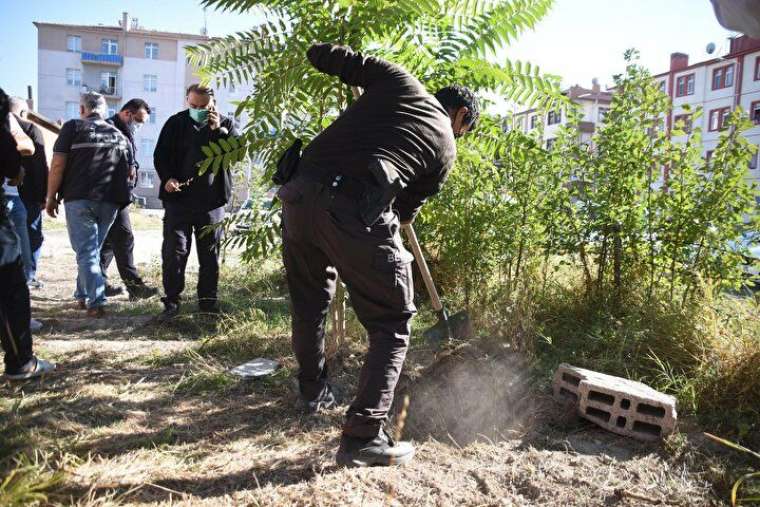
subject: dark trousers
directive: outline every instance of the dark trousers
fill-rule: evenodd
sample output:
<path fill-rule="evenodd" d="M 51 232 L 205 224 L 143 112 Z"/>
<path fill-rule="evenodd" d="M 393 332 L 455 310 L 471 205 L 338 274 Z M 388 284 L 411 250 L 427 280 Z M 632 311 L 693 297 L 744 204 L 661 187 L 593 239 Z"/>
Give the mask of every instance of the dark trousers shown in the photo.
<path fill-rule="evenodd" d="M 24 200 L 27 211 L 27 223 L 28 234 L 31 252 L 31 257 L 30 272 L 28 276 L 30 280 L 36 280 L 36 272 L 41 252 L 41 248 L 44 240 L 42 228 L 42 211 L 40 202 L 31 202 Z"/>
<path fill-rule="evenodd" d="M 278 195 L 283 202 L 283 255 L 292 306 L 292 339 L 294 351 L 300 367 L 299 378 L 301 394 L 307 400 L 315 399 L 325 388 L 327 379 L 324 352 L 325 323 L 339 273 L 348 290 L 353 308 L 368 334 L 369 348 L 360 376 L 356 397 L 348 410 L 343 434 L 364 438 L 376 437 L 392 405 L 395 389 L 407 351 L 411 319 L 415 313 L 411 265 L 413 257 L 402 245 L 397 217 L 389 208 L 377 223 L 368 228 L 361 222 L 357 200 L 337 190 L 299 178 L 280 188 Z"/>
<path fill-rule="evenodd" d="M 199 304 L 202 309 L 212 307 L 217 304 L 217 293 L 219 273 L 219 255 L 222 232 L 221 228 L 205 228 L 211 225 L 219 224 L 224 219 L 224 208 L 220 207 L 210 211 L 198 211 L 174 204 L 164 202 L 165 212 L 163 222 L 163 242 L 162 249 L 163 271 L 163 283 L 166 302 L 178 304 L 185 285 L 185 270 L 194 234 L 196 241 L 196 249 L 199 265 L 199 270 L 197 290 Z"/>
<path fill-rule="evenodd" d="M 0 340 L 4 352 L 5 372 L 10 374 L 17 373 L 33 358 L 32 349 L 32 336 L 29 328 L 30 318 L 30 303 L 29 292 L 22 262 L 20 257 L 14 262 L 0 267 L 0 330 Z"/>
<path fill-rule="evenodd" d="M 113 259 L 115 259 L 119 274 L 125 285 L 129 288 L 143 283 L 134 264 L 134 239 L 128 206 L 117 212 L 116 218 L 109 231 L 101 250 L 100 259 L 102 273 L 107 279 L 107 271 Z"/>

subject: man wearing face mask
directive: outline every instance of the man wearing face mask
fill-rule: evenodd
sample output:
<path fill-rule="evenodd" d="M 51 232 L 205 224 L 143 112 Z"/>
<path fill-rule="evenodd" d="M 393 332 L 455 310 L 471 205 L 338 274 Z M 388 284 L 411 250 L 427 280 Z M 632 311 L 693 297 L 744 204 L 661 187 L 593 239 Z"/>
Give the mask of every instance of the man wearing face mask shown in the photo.
<path fill-rule="evenodd" d="M 158 290 L 145 284 L 140 276 L 134 263 L 134 237 L 127 205 L 120 209 L 109 231 L 101 250 L 100 260 L 102 273 L 106 281 L 106 297 L 112 297 L 122 293 L 122 288 L 108 283 L 107 274 L 111 261 L 115 259 L 120 277 L 124 283 L 131 300 L 148 298 L 157 294 Z M 132 171 L 132 188 L 136 182 L 138 166 L 135 135 L 144 124 L 151 112 L 149 105 L 143 99 L 135 98 L 125 103 L 119 112 L 107 120 L 122 132 L 129 142 Z"/>
<path fill-rule="evenodd" d="M 187 89 L 186 98 L 188 108 L 170 117 L 161 131 L 154 154 L 154 165 L 161 181 L 160 197 L 165 208 L 162 253 L 163 266 L 164 310 L 159 318 L 164 321 L 177 315 L 185 282 L 185 269 L 194 234 L 199 264 L 197 292 L 199 307 L 202 312 L 219 313 L 217 293 L 219 269 L 219 251 L 222 230 L 216 227 L 206 232 L 205 227 L 218 224 L 224 219 L 224 207 L 230 199 L 232 191 L 232 178 L 229 170 L 222 170 L 216 173 L 210 170 L 202 175 L 198 175 L 198 164 L 206 158 L 201 148 L 238 134 L 231 119 L 221 116 L 215 109 L 213 90 L 194 83 Z"/>
<path fill-rule="evenodd" d="M 415 313 L 411 264 L 413 257 L 403 246 L 399 231 L 401 223 L 411 223 L 426 199 L 439 191 L 456 158 L 455 139 L 474 127 L 478 117 L 478 103 L 472 92 L 461 86 L 447 86 L 432 96 L 418 80 L 398 65 L 333 44 L 316 44 L 306 54 L 311 65 L 323 73 L 338 77 L 345 85 L 363 88 L 365 92 L 307 146 L 291 181 L 287 181 L 287 164 L 279 164 L 277 180 L 285 183 L 277 193 L 283 205 L 282 225 L 283 255 L 292 306 L 292 343 L 300 369 L 298 377 L 303 407 L 311 414 L 337 404 L 330 386 L 324 351 L 325 319 L 335 291 L 337 275 L 345 282 L 353 308 L 368 334 L 369 347 L 358 383 L 356 396 L 348 409 L 336 458 L 340 465 L 357 466 L 403 464 L 411 459 L 415 449 L 407 442 L 394 442 L 384 428 L 407 349 L 410 333 L 410 322 Z"/>

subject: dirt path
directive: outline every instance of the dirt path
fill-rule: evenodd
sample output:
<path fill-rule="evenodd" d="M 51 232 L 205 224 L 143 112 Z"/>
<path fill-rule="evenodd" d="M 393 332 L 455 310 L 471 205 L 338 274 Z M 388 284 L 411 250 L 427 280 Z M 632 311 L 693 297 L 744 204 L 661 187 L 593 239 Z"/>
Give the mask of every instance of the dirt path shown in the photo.
<path fill-rule="evenodd" d="M 122 298 L 111 302 L 112 315 L 103 321 L 88 321 L 67 299 L 73 288 L 74 260 L 63 231 L 49 233 L 41 271 L 47 287 L 33 294 L 34 315 L 47 325 L 35 341 L 39 353 L 60 362 L 60 371 L 42 380 L 23 384 L 0 383 L 0 458 L 35 445 L 55 468 L 66 471 L 64 483 L 50 497 L 54 503 L 70 505 L 442 505 L 564 506 L 719 505 L 710 495 L 706 476 L 697 474 L 691 455 L 680 450 L 639 444 L 604 433 L 568 417 L 543 394 L 532 392 L 534 417 L 521 419 L 521 424 L 499 429 L 499 437 L 484 437 L 466 446 L 453 439 L 416 433 L 418 454 L 411 465 L 396 469 L 344 470 L 333 466 L 344 405 L 316 418 L 300 414 L 292 387 L 293 361 L 288 352 L 287 321 L 281 301 L 252 294 L 218 325 L 188 313 L 162 328 L 150 321 L 160 305 L 156 300 L 134 305 Z M 279 358 L 285 367 L 271 379 L 243 383 L 223 373 L 232 365 L 262 355 Z M 147 230 L 138 234 L 138 260 L 155 284 L 159 272 L 153 260 L 159 252 L 160 232 Z M 359 363 L 359 348 L 334 368 L 338 390 L 350 394 Z M 228 270 L 224 275 L 225 293 L 231 300 L 242 284 L 240 273 Z M 410 370 L 424 353 L 415 349 L 410 357 Z M 466 389 L 456 385 L 457 396 L 466 396 Z M 508 410 L 512 408 L 495 404 L 489 410 Z"/>

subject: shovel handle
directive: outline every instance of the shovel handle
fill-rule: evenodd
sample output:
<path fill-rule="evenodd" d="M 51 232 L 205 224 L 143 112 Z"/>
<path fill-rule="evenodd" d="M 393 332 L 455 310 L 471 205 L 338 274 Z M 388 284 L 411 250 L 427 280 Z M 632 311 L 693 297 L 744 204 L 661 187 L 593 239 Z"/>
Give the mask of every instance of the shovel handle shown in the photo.
<path fill-rule="evenodd" d="M 433 280 L 426 261 L 424 257 L 415 232 L 411 224 L 404 224 L 400 227 L 404 230 L 421 273 L 432 302 L 433 310 L 440 313 L 443 309 L 443 306 Z"/>

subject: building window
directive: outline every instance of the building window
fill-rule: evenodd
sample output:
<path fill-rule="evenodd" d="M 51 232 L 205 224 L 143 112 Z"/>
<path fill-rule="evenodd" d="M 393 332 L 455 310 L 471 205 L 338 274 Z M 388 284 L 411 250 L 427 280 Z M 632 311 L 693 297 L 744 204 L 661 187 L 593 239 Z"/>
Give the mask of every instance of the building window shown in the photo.
<path fill-rule="evenodd" d="M 714 151 L 715 150 L 707 150 L 705 154 L 705 162 L 709 165 L 711 161 Z"/>
<path fill-rule="evenodd" d="M 749 112 L 750 114 L 750 118 L 753 122 L 756 125 L 760 124 L 760 101 L 753 101 L 751 105 Z"/>
<path fill-rule="evenodd" d="M 65 102 L 65 120 L 78 119 L 80 116 L 79 102 Z"/>
<path fill-rule="evenodd" d="M 674 116 L 674 126 L 677 128 L 678 123 L 680 122 L 684 123 L 682 129 L 685 133 L 690 134 L 692 130 L 692 118 L 691 114 L 682 114 Z"/>
<path fill-rule="evenodd" d="M 157 75 L 144 75 L 144 91 L 151 92 L 157 92 Z"/>
<path fill-rule="evenodd" d="M 546 149 L 550 152 L 553 148 L 557 139 L 553 138 L 552 139 L 548 139 L 546 142 Z"/>
<path fill-rule="evenodd" d="M 752 156 L 749 162 L 748 166 L 750 170 L 754 170 L 757 169 L 758 165 L 758 155 L 757 150 Z"/>
<path fill-rule="evenodd" d="M 82 83 L 81 82 L 81 69 L 76 69 L 66 68 L 66 85 L 80 87 Z"/>
<path fill-rule="evenodd" d="M 107 95 L 116 95 L 116 82 L 117 76 L 115 72 L 109 71 L 101 72 L 100 93 Z"/>
<path fill-rule="evenodd" d="M 118 41 L 114 39 L 102 39 L 101 44 L 101 52 L 108 55 L 118 55 Z"/>
<path fill-rule="evenodd" d="M 537 127 L 538 123 L 538 115 L 534 115 L 530 117 L 530 129 L 534 129 Z"/>
<path fill-rule="evenodd" d="M 663 80 L 659 82 L 659 90 L 664 93 L 666 93 L 666 82 L 667 81 Z"/>
<path fill-rule="evenodd" d="M 145 58 L 150 59 L 158 59 L 159 47 L 157 43 L 145 42 Z"/>
<path fill-rule="evenodd" d="M 734 79 L 734 65 L 733 64 L 717 68 L 713 70 L 712 87 L 713 90 L 721 89 L 729 87 L 733 85 Z"/>
<path fill-rule="evenodd" d="M 154 173 L 150 171 L 138 171 L 138 183 L 139 187 L 144 188 L 154 188 Z"/>
<path fill-rule="evenodd" d="M 754 79 L 755 81 L 760 80 L 760 56 L 756 58 L 755 66 Z"/>
<path fill-rule="evenodd" d="M 74 52 L 81 52 L 81 36 L 67 36 L 67 51 Z"/>
<path fill-rule="evenodd" d="M 604 122 L 609 111 L 609 108 L 603 107 L 599 107 L 598 112 L 598 120 L 599 124 Z"/>
<path fill-rule="evenodd" d="M 717 131 L 723 129 L 726 121 L 730 113 L 730 107 L 726 107 L 722 108 L 716 109 L 710 111 L 709 116 L 709 120 L 708 131 Z"/>
<path fill-rule="evenodd" d="M 562 121 L 561 120 L 562 117 L 560 110 L 555 111 L 549 111 L 547 118 L 547 124 L 549 125 L 553 125 L 558 124 Z"/>
<path fill-rule="evenodd" d="M 157 110 L 155 107 L 151 107 L 151 111 L 149 114 L 149 123 L 151 124 L 155 124 L 157 120 Z"/>
<path fill-rule="evenodd" d="M 688 74 L 690 75 L 682 76 L 678 77 L 676 83 L 676 96 L 680 97 L 694 94 L 695 82 L 695 74 Z"/>

